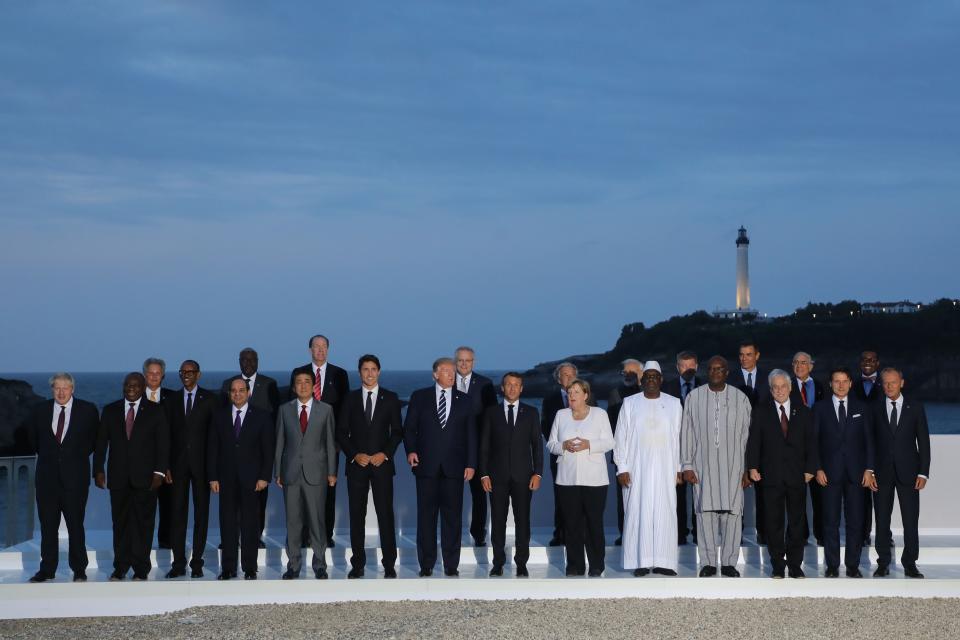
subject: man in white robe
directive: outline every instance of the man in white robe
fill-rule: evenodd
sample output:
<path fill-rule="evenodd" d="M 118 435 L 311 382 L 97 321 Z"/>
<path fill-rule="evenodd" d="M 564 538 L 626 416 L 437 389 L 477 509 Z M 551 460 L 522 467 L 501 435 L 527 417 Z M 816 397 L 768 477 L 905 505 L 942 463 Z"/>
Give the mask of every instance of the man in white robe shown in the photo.
<path fill-rule="evenodd" d="M 625 508 L 622 553 L 624 569 L 634 569 L 634 576 L 646 575 L 651 572 L 675 577 L 678 563 L 676 489 L 680 476 L 680 435 L 682 408 L 679 399 L 660 392 L 662 376 L 659 364 L 652 360 L 645 364 L 640 382 L 643 392 L 624 399 L 617 423 L 614 453 L 618 483 L 622 491 Z"/>

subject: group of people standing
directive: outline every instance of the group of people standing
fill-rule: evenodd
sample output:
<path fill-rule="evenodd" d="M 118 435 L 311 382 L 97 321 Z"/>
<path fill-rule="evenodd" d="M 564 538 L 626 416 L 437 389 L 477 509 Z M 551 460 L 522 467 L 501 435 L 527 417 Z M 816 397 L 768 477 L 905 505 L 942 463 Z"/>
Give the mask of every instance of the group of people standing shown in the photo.
<path fill-rule="evenodd" d="M 361 387 L 351 391 L 346 371 L 328 362 L 329 339 L 317 334 L 308 340 L 311 362 L 291 372 L 289 398 L 281 402 L 276 381 L 258 372 L 258 354 L 251 348 L 239 352 L 240 374 L 227 379 L 218 393 L 200 387 L 200 364 L 186 359 L 179 368 L 181 390 L 164 388 L 165 362 L 155 357 L 124 378 L 122 399 L 98 409 L 73 395 L 75 384 L 69 373 L 51 377 L 52 400 L 39 404 L 26 426 L 37 456 L 37 501 L 41 530 L 41 563 L 32 583 L 54 579 L 58 561 L 58 527 L 62 516 L 69 534 L 69 562 L 75 581 L 86 581 L 87 560 L 83 521 L 90 482 L 110 491 L 114 555 L 112 580 L 147 580 L 155 523 L 159 546 L 172 549 L 173 562 L 166 578 L 203 577 L 211 492 L 218 494 L 221 546 L 220 579 L 256 579 L 268 487 L 273 481 L 283 490 L 289 560 L 282 579 L 300 578 L 304 546 L 313 549 L 313 577 L 327 579 L 325 549 L 333 544 L 337 467 L 345 463 L 352 553 L 349 579 L 365 575 L 364 538 L 368 496 L 371 492 L 379 528 L 384 578 L 395 578 L 397 553 L 393 504 L 397 449 L 401 442 L 416 482 L 418 575 L 430 577 L 438 561 L 437 527 L 444 575 L 459 575 L 464 484 L 469 483 L 472 499 L 470 530 L 475 546 L 486 546 L 488 503 L 493 559 L 490 576 L 503 576 L 507 516 L 512 506 L 515 526 L 514 576 L 528 576 L 531 499 L 542 483 L 545 441 L 554 485 L 555 529 L 550 544 L 566 546 L 566 575 L 601 575 L 605 567 L 603 518 L 609 482 L 607 453 L 616 466 L 624 568 L 676 576 L 678 544 L 687 542 L 687 484 L 693 486 L 693 536 L 699 547 L 700 576 L 737 576 L 745 487 L 757 486 L 758 533 L 767 543 L 774 577 L 802 577 L 807 484 L 815 478 L 814 526 L 824 544 L 828 578 L 838 576 L 840 512 L 846 517 L 846 575 L 856 577 L 871 504 L 876 503 L 878 577 L 889 573 L 893 495 L 899 497 L 905 530 L 904 571 L 917 578 L 919 493 L 929 474 L 929 439 L 922 405 L 902 399 L 902 373 L 890 367 L 879 373 L 876 353 L 864 352 L 858 376 L 842 368 L 831 372 L 829 398 L 809 376 L 814 361 L 802 351 L 793 359 L 794 376 L 778 369 L 765 374 L 755 367 L 760 353 L 750 341 L 740 346 L 740 371 L 730 383 L 727 361 L 718 355 L 708 360 L 706 385 L 697 376 L 697 355 L 685 350 L 677 358 L 678 379 L 665 383 L 658 362 L 624 361 L 624 384 L 613 393 L 607 411 L 597 407 L 590 385 L 568 361 L 554 370 L 558 388 L 544 399 L 542 412 L 522 401 L 523 375 L 511 371 L 500 379 L 500 400 L 491 380 L 474 371 L 475 351 L 466 346 L 432 363 L 433 385 L 412 393 L 404 419 L 399 395 L 380 386 L 381 361 L 370 353 L 358 358 Z M 186 543 L 191 498 L 193 506 L 192 554 L 188 561 Z"/>

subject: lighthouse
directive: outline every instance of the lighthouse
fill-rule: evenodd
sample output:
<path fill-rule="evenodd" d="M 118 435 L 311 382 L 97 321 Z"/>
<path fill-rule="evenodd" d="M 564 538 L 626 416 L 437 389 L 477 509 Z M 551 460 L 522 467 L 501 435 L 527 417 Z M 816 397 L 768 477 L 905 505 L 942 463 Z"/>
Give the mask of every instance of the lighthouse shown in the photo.
<path fill-rule="evenodd" d="M 737 257 L 736 260 L 736 309 L 740 311 L 750 310 L 750 295 L 748 265 L 748 257 L 749 239 L 745 228 L 741 226 L 738 231 L 738 236 L 736 240 Z"/>

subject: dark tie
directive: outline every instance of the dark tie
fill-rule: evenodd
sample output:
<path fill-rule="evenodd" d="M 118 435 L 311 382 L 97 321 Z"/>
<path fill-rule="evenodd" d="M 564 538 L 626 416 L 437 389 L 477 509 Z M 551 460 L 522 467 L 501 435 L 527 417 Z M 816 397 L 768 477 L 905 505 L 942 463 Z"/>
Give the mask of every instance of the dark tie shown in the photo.
<path fill-rule="evenodd" d="M 754 387 L 753 382 L 753 376 L 752 372 L 748 372 L 747 381 L 747 386 L 751 389 L 755 388 Z"/>
<path fill-rule="evenodd" d="M 129 403 L 129 408 L 126 417 L 125 425 L 127 438 L 129 441 L 131 437 L 135 419 L 135 410 L 134 412 L 135 403 Z"/>
<path fill-rule="evenodd" d="M 689 393 L 691 389 L 691 382 L 684 382 L 683 387 L 682 393 L 682 397 L 684 400 Z"/>
<path fill-rule="evenodd" d="M 838 420 L 841 427 L 845 426 L 846 419 L 846 415 L 845 404 L 843 400 L 840 400 L 839 403 L 838 416 Z"/>
<path fill-rule="evenodd" d="M 59 415 L 57 425 L 56 436 L 58 443 L 62 443 L 63 433 L 65 425 L 65 405 L 60 405 L 61 411 Z"/>
<path fill-rule="evenodd" d="M 568 400 L 568 396 L 565 392 L 563 393 L 562 394 L 563 404 L 564 408 L 569 408 Z"/>
<path fill-rule="evenodd" d="M 897 426 L 898 420 L 897 406 L 895 401 L 891 402 L 892 408 L 889 419 L 891 429 L 895 430 Z"/>
<path fill-rule="evenodd" d="M 317 369 L 315 373 L 315 382 L 313 390 L 313 395 L 315 400 L 320 401 L 322 396 L 322 381 L 321 370 Z"/>
<path fill-rule="evenodd" d="M 512 429 L 515 425 L 514 405 L 509 403 L 508 408 L 508 416 L 507 418 L 508 424 Z"/>
<path fill-rule="evenodd" d="M 189 416 L 191 414 L 193 406 L 193 402 L 192 397 L 193 393 L 189 391 L 187 398 L 186 406 L 185 411 L 185 416 Z"/>
<path fill-rule="evenodd" d="M 373 408 L 372 395 L 372 391 L 368 391 L 368 393 L 365 404 L 365 416 L 368 424 L 372 423 Z"/>
<path fill-rule="evenodd" d="M 301 432 L 302 436 L 306 432 L 308 423 L 308 418 L 305 404 L 302 404 L 301 411 L 299 415 L 300 427 Z"/>
<path fill-rule="evenodd" d="M 788 420 L 785 411 L 784 406 L 780 404 L 780 420 L 782 433 L 784 438 L 786 438 L 788 433 Z"/>
<path fill-rule="evenodd" d="M 234 434 L 236 439 L 239 439 L 239 436 L 241 428 L 242 421 L 241 420 L 241 413 L 238 409 L 235 416 L 234 425 Z"/>
<path fill-rule="evenodd" d="M 798 381 L 799 387 L 800 385 L 800 390 L 802 401 L 804 405 L 808 405 L 807 398 L 806 383 Z"/>
<path fill-rule="evenodd" d="M 439 399 L 437 414 L 438 419 L 440 423 L 442 430 L 446 425 L 446 390 L 441 390 L 441 395 Z"/>

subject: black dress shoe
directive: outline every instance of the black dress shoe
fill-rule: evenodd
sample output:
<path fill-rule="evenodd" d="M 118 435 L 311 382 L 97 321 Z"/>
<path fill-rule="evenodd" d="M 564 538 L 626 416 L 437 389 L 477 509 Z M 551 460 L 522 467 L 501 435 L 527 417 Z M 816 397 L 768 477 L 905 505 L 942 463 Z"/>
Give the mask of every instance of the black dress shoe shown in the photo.
<path fill-rule="evenodd" d="M 515 577 L 529 577 L 529 573 L 525 565 L 517 565 L 515 572 Z"/>
<path fill-rule="evenodd" d="M 785 568 L 780 567 L 772 569 L 771 577 L 774 579 L 785 579 Z"/>
<path fill-rule="evenodd" d="M 871 538 L 872 537 L 868 536 L 864 539 L 863 545 L 864 547 L 868 547 L 871 546 Z"/>
<path fill-rule="evenodd" d="M 924 576 L 918 569 L 915 565 L 909 566 L 904 566 L 904 573 L 906 577 L 917 579 L 923 579 Z"/>
<path fill-rule="evenodd" d="M 651 571 L 647 568 L 636 568 L 633 572 L 634 577 L 642 577 L 648 575 Z"/>
<path fill-rule="evenodd" d="M 481 539 L 475 539 L 474 542 L 474 546 L 477 547 L 485 547 L 487 543 L 486 543 L 485 539 L 479 538 Z"/>
<path fill-rule="evenodd" d="M 588 576 L 591 577 L 599 577 L 603 574 L 603 569 L 595 569 L 591 568 L 588 572 Z"/>
<path fill-rule="evenodd" d="M 667 576 L 677 576 L 677 571 L 667 568 L 654 567 L 652 570 L 652 573 Z"/>
<path fill-rule="evenodd" d="M 687 540 L 685 535 L 684 537 L 682 537 L 678 538 L 678 546 L 682 546 L 686 544 Z"/>
<path fill-rule="evenodd" d="M 287 569 L 281 576 L 283 580 L 288 580 L 299 579 L 300 575 L 299 571 L 295 571 L 291 569 Z"/>
<path fill-rule="evenodd" d="M 454 568 L 446 568 L 444 571 L 445 576 L 451 577 L 455 577 L 459 576 L 459 572 L 458 569 Z"/>
<path fill-rule="evenodd" d="M 266 545 L 264 541 L 261 538 L 258 542 L 258 548 L 261 549 L 266 549 Z"/>
<path fill-rule="evenodd" d="M 244 580 L 257 580 L 257 572 L 255 571 L 245 571 L 244 574 Z"/>
<path fill-rule="evenodd" d="M 190 578 L 202 578 L 204 577 L 204 573 L 202 569 L 203 568 L 195 568 L 191 570 Z"/>
<path fill-rule="evenodd" d="M 554 547 L 557 546 L 564 546 L 565 542 L 563 538 L 558 536 L 555 536 L 549 541 L 548 546 Z"/>
<path fill-rule="evenodd" d="M 40 583 L 44 582 L 48 580 L 53 580 L 55 576 L 42 572 L 38 572 L 29 579 L 29 583 Z"/>
<path fill-rule="evenodd" d="M 818 538 L 816 540 L 816 545 L 819 547 L 823 547 L 824 545 L 822 539 Z"/>
<path fill-rule="evenodd" d="M 873 577 L 885 577 L 889 575 L 889 568 L 885 565 L 879 565 L 873 574 Z"/>
<path fill-rule="evenodd" d="M 839 578 L 839 572 L 838 568 L 826 568 L 824 575 L 825 578 Z M 849 568 L 847 571 L 849 577 Z"/>
<path fill-rule="evenodd" d="M 489 576 L 493 577 L 498 576 L 503 576 L 503 570 L 502 566 L 495 565 L 490 569 Z"/>
<path fill-rule="evenodd" d="M 148 579 L 148 574 L 142 574 L 134 573 L 132 580 L 137 582 L 142 581 L 147 581 Z"/>
<path fill-rule="evenodd" d="M 397 574 L 395 568 L 389 567 L 384 569 L 384 578 L 389 579 L 393 579 L 397 578 Z"/>
<path fill-rule="evenodd" d="M 851 578 L 862 578 L 863 576 L 858 567 L 848 567 L 846 570 L 846 577 Z"/>
<path fill-rule="evenodd" d="M 717 570 L 715 566 L 709 565 L 704 565 L 701 569 L 698 575 L 700 577 L 711 577 L 717 575 Z"/>
<path fill-rule="evenodd" d="M 571 569 L 567 568 L 564 574 L 568 577 L 577 577 L 585 575 L 585 570 Z"/>
<path fill-rule="evenodd" d="M 224 571 L 217 576 L 217 580 L 223 581 L 233 579 L 237 577 L 236 572 L 232 571 Z"/>
<path fill-rule="evenodd" d="M 430 577 L 432 574 L 432 569 L 425 568 L 421 568 L 419 572 L 419 577 Z"/>
<path fill-rule="evenodd" d="M 728 565 L 721 566 L 720 574 L 725 577 L 736 578 L 740 577 L 740 574 L 736 567 Z"/>
<path fill-rule="evenodd" d="M 797 579 L 802 579 L 806 577 L 801 567 L 792 567 L 788 568 L 788 574 L 790 578 Z"/>
<path fill-rule="evenodd" d="M 164 577 L 167 579 L 172 579 L 180 577 L 185 576 L 185 569 L 175 569 L 171 568 Z"/>
<path fill-rule="evenodd" d="M 328 574 L 326 568 L 320 568 L 315 570 L 315 579 L 324 580 L 328 579 Z"/>
<path fill-rule="evenodd" d="M 617 546 L 622 546 L 622 537 L 618 537 L 614 542 L 614 545 Z"/>
<path fill-rule="evenodd" d="M 327 547 L 329 548 L 333 548 L 336 546 L 335 541 L 333 537 L 329 537 L 327 541 Z"/>
<path fill-rule="evenodd" d="M 364 568 L 352 568 L 347 575 L 348 579 L 353 579 L 362 578 L 364 575 Z"/>
<path fill-rule="evenodd" d="M 83 571 L 77 571 L 79 572 L 74 572 L 73 577 L 73 582 L 87 582 L 87 574 Z"/>
<path fill-rule="evenodd" d="M 126 572 L 122 573 L 116 569 L 109 577 L 109 581 L 120 581 L 124 580 Z"/>

